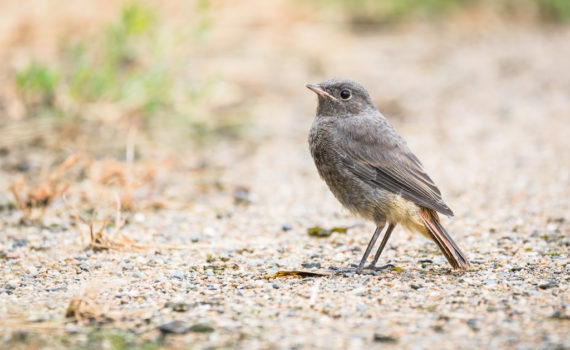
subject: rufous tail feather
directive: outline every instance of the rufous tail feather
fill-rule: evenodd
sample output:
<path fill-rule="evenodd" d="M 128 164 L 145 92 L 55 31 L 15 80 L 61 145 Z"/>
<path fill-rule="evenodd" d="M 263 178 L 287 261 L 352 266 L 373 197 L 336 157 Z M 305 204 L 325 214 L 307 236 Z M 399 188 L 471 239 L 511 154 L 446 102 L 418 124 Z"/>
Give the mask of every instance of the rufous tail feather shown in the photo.
<path fill-rule="evenodd" d="M 422 208 L 419 213 L 431 237 L 438 246 L 448 261 L 453 267 L 453 268 L 465 270 L 471 266 L 468 259 L 465 255 L 459 248 L 440 223 L 437 214 L 433 211 L 426 208 Z"/>

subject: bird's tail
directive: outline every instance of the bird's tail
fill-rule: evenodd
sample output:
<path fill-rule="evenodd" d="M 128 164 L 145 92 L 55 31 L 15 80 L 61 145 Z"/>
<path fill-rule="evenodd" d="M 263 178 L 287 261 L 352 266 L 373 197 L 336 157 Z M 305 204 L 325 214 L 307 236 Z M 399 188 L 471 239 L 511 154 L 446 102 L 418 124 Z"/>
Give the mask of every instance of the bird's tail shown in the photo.
<path fill-rule="evenodd" d="M 419 213 L 425 225 L 429 232 L 429 234 L 433 240 L 438 246 L 448 261 L 453 267 L 453 268 L 465 270 L 471 266 L 468 259 L 455 243 L 440 223 L 436 213 L 430 209 L 422 208 Z"/>

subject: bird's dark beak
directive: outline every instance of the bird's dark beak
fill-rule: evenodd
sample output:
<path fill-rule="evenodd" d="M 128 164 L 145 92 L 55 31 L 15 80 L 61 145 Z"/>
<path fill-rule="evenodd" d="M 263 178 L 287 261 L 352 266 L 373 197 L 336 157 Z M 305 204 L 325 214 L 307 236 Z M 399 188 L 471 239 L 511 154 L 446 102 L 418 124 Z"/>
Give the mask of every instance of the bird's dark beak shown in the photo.
<path fill-rule="evenodd" d="M 319 95 L 333 100 L 336 101 L 337 99 L 328 93 L 318 85 L 316 84 L 305 84 L 306 87 L 314 92 Z"/>

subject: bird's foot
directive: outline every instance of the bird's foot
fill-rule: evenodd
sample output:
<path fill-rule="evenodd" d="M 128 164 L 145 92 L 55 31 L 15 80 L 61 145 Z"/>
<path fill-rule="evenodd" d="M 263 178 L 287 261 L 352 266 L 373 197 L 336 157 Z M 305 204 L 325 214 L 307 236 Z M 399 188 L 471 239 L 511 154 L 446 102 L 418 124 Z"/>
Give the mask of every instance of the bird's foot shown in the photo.
<path fill-rule="evenodd" d="M 391 268 L 396 267 L 392 264 L 384 264 L 386 265 L 378 266 L 373 265 L 369 265 L 365 267 L 364 268 L 364 269 L 369 270 L 376 271 L 380 271 L 389 268 Z"/>
<path fill-rule="evenodd" d="M 356 265 L 352 265 L 350 267 L 346 267 L 330 266 L 327 270 L 334 274 L 353 274 L 357 272 L 357 267 Z"/>

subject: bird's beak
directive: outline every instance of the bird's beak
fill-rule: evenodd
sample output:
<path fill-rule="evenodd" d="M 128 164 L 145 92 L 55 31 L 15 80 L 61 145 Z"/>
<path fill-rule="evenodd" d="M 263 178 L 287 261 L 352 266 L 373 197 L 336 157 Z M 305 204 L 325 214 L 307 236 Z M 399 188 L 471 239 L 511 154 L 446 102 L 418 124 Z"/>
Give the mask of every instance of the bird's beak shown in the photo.
<path fill-rule="evenodd" d="M 306 84 L 305 86 L 317 94 L 324 97 L 329 98 L 335 101 L 337 101 L 337 99 L 328 93 L 319 86 L 320 85 L 314 84 Z"/>

